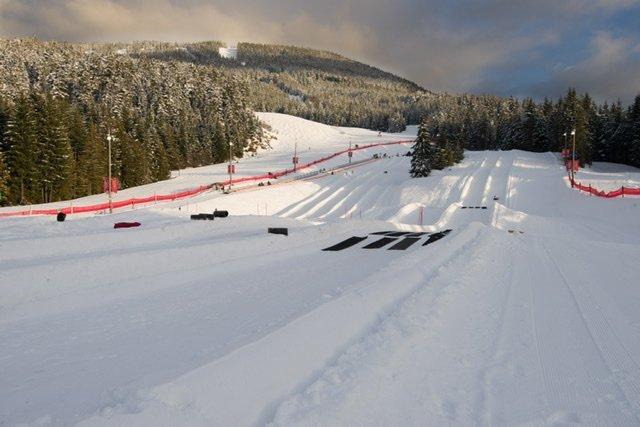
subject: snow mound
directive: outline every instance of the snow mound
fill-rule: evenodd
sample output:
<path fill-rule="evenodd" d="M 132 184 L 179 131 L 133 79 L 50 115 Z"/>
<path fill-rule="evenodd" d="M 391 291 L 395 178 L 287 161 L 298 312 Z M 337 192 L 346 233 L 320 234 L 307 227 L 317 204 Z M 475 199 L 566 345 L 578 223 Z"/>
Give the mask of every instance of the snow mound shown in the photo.
<path fill-rule="evenodd" d="M 220 47 L 218 50 L 219 55 L 223 58 L 232 59 L 237 59 L 238 51 L 237 47 Z"/>
<path fill-rule="evenodd" d="M 400 136 L 406 138 L 409 134 L 396 134 L 380 133 L 365 129 L 332 126 L 284 114 L 260 112 L 255 115 L 271 128 L 271 132 L 275 137 L 271 144 L 272 152 L 293 152 L 297 142 L 299 152 L 319 150 L 341 150 L 347 148 L 350 142 L 354 145 L 360 143 L 369 143 L 374 142 L 378 139 L 383 140 L 396 139 Z"/>

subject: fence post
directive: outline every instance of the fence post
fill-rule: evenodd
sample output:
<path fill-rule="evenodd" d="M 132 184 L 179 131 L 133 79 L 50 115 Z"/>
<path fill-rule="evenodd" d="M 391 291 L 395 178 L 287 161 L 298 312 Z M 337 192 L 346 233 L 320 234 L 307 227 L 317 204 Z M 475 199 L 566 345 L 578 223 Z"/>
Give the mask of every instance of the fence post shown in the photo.
<path fill-rule="evenodd" d="M 622 192 L 621 195 L 623 199 L 624 197 L 624 186 L 621 187 Z"/>
<path fill-rule="evenodd" d="M 593 195 L 592 190 L 591 184 L 589 184 L 589 193 L 591 197 Z"/>

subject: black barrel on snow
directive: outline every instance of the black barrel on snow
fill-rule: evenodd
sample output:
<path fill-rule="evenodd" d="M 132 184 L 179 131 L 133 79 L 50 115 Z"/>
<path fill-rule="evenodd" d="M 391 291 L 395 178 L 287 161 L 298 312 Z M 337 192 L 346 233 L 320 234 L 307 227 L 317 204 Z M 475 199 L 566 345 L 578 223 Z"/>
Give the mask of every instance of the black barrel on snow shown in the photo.
<path fill-rule="evenodd" d="M 223 218 L 225 218 L 229 216 L 229 212 L 225 210 L 216 210 L 214 213 L 214 217 Z"/>
<path fill-rule="evenodd" d="M 268 233 L 271 234 L 278 234 L 288 236 L 288 228 L 268 228 Z"/>
<path fill-rule="evenodd" d="M 191 220 L 213 220 L 214 218 L 214 214 L 200 213 L 201 214 L 197 214 L 191 215 Z"/>
<path fill-rule="evenodd" d="M 66 218 L 66 214 L 63 212 L 59 212 L 56 217 L 58 222 L 64 222 Z"/>

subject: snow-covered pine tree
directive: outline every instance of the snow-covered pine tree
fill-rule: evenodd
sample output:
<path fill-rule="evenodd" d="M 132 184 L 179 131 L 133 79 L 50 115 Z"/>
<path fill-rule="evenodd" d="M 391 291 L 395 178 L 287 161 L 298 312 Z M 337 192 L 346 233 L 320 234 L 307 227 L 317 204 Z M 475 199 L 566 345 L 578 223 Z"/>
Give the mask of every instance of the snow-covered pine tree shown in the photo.
<path fill-rule="evenodd" d="M 640 166 L 640 95 L 637 95 L 632 105 L 629 110 L 628 118 L 629 122 L 629 135 L 630 139 L 629 160 L 630 163 L 635 166 Z"/>
<path fill-rule="evenodd" d="M 38 139 L 37 143 L 38 159 L 37 163 L 38 173 L 37 179 L 41 185 L 42 201 L 49 202 L 66 198 L 71 192 L 71 184 L 70 180 L 74 164 L 73 152 L 70 145 L 66 105 L 49 96 L 41 100 L 43 108 L 38 110 L 38 129 L 37 133 Z"/>
<path fill-rule="evenodd" d="M 77 165 L 77 183 L 76 190 L 78 194 L 94 194 L 102 191 L 103 185 L 103 177 L 108 175 L 107 154 L 104 142 L 105 138 L 100 135 L 96 126 L 92 124 L 89 127 L 84 141 L 82 150 L 79 155 Z"/>
<path fill-rule="evenodd" d="M 431 143 L 431 136 L 428 128 L 428 124 L 423 120 L 419 127 L 418 135 L 415 143 L 413 147 L 410 173 L 413 178 L 426 177 L 431 173 L 431 163 L 433 155 L 433 149 Z"/>
<path fill-rule="evenodd" d="M 29 100 L 23 96 L 19 96 L 16 101 L 11 115 L 7 123 L 4 141 L 7 151 L 7 165 L 10 175 L 9 190 L 14 201 L 24 205 L 30 201 L 32 195 L 32 186 L 36 171 L 36 121 Z"/>
<path fill-rule="evenodd" d="M 0 206 L 7 205 L 9 200 L 8 187 L 8 183 L 9 175 L 8 170 L 4 161 L 4 156 L 2 151 L 0 151 Z"/>

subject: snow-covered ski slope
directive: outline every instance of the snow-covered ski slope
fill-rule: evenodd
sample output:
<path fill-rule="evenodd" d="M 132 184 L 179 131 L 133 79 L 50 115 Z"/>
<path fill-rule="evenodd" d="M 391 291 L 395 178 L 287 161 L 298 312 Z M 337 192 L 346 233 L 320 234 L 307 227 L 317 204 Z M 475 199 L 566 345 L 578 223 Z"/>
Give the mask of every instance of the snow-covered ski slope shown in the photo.
<path fill-rule="evenodd" d="M 233 178 L 261 175 L 292 167 L 292 159 L 296 145 L 300 164 L 307 163 L 349 148 L 350 142 L 352 147 L 359 145 L 408 140 L 415 138 L 416 130 L 415 126 L 409 127 L 405 133 L 380 133 L 363 129 L 330 126 L 287 115 L 274 113 L 257 113 L 258 117 L 273 129 L 272 133 L 276 138 L 270 142 L 270 149 L 261 151 L 255 156 L 250 156 L 236 161 L 236 173 Z M 226 163 L 214 165 L 192 168 L 172 172 L 172 179 L 123 190 L 114 194 L 113 201 L 119 201 L 134 198 L 179 192 L 218 182 L 226 181 L 229 177 Z M 20 207 L 8 207 L 0 208 L 0 212 L 22 211 L 29 208 L 36 209 L 62 208 L 72 206 L 79 206 L 99 204 L 107 201 L 105 194 L 98 194 L 69 201 Z M 335 167 L 348 161 L 346 155 L 304 170 L 305 173 L 323 168 Z M 352 162 L 370 158 L 374 150 L 353 151 Z"/>
<path fill-rule="evenodd" d="M 407 150 L 403 145 L 376 150 L 389 156 L 329 175 L 226 194 L 210 193 L 189 200 L 108 215 L 70 217 L 64 224 L 51 218 L 15 218 L 0 220 L 0 422 L 6 424 L 177 426 L 262 425 L 634 425 L 640 424 L 640 199 L 605 200 L 581 194 L 568 187 L 564 169 L 556 155 L 521 152 L 467 152 L 463 163 L 420 180 L 408 178 L 409 158 L 394 156 Z M 426 246 L 427 233 L 405 250 L 363 249 L 385 231 L 434 232 L 451 229 L 450 234 Z M 264 164 L 290 161 L 287 145 L 306 125 L 296 119 L 278 116 L 271 120 L 283 147 L 256 159 Z M 332 151 L 355 134 L 377 139 L 375 133 L 319 127 L 330 134 L 318 138 L 309 151 Z M 189 221 L 189 213 L 228 208 L 232 216 L 214 221 Z M 354 235 L 367 239 L 342 251 L 321 251 Z M 140 229 L 112 230 L 114 221 L 140 220 Z M 289 237 L 266 234 L 267 227 L 289 227 Z"/>

